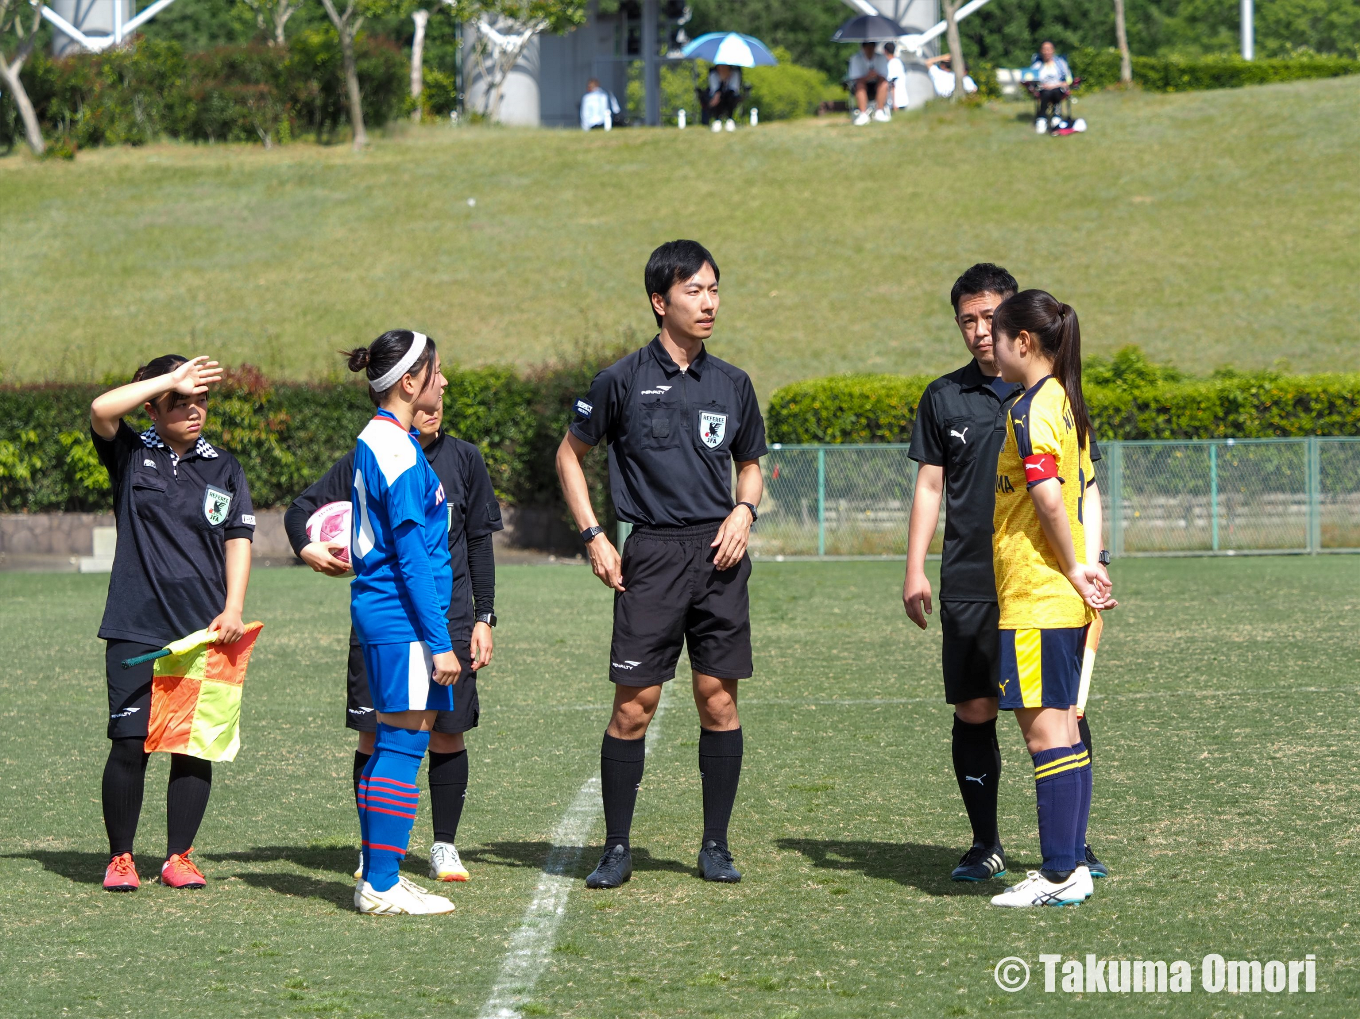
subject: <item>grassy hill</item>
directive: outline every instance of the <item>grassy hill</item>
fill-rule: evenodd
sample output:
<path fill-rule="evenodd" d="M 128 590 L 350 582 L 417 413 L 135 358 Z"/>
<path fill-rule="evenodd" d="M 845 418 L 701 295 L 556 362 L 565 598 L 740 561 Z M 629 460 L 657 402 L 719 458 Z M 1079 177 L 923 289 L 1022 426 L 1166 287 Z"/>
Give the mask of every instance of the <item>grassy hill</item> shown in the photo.
<path fill-rule="evenodd" d="M 1025 106 L 931 111 L 856 130 L 839 118 L 776 124 L 716 137 L 700 130 L 597 133 L 402 127 L 358 157 L 347 148 L 180 146 L 82 152 L 74 164 L 0 158 L 0 367 L 6 380 L 98 377 L 169 349 L 257 363 L 274 375 L 315 376 L 336 371 L 334 351 L 400 324 L 427 329 L 456 361 L 535 363 L 590 343 L 645 339 L 653 327 L 640 282 L 646 255 L 660 240 L 692 235 L 712 247 L 725 273 L 716 352 L 750 368 L 762 393 L 800 377 L 856 370 L 915 372 L 948 369 L 960 359 L 946 294 L 957 273 L 977 259 L 1003 262 L 1024 284 L 1049 288 L 1079 309 L 1089 352 L 1140 343 L 1152 356 L 1200 373 L 1225 362 L 1255 368 L 1285 357 L 1294 370 L 1360 369 L 1353 282 L 1360 273 L 1360 78 L 1179 95 L 1105 94 L 1080 103 L 1092 130 L 1064 141 L 1040 137 L 1015 117 Z"/>

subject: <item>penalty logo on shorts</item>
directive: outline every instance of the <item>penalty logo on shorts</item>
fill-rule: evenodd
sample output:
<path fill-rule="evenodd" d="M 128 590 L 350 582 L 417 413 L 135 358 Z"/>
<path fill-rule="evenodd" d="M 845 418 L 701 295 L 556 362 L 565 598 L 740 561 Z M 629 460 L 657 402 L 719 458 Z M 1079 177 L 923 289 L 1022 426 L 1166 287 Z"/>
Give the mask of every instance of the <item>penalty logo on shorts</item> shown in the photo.
<path fill-rule="evenodd" d="M 216 526 L 224 522 L 228 514 L 232 499 L 232 495 L 209 485 L 206 490 L 203 507 L 206 518 L 211 525 Z"/>
<path fill-rule="evenodd" d="M 699 418 L 700 433 L 702 440 L 708 448 L 716 448 L 724 441 L 727 415 L 707 412 L 700 412 Z"/>

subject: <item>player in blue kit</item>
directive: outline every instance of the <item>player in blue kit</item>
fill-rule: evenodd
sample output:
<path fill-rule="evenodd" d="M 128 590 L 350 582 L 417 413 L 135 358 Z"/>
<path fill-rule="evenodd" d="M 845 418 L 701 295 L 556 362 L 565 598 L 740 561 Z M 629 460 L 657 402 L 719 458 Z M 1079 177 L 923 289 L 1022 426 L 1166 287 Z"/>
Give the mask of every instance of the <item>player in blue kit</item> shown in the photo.
<path fill-rule="evenodd" d="M 454 688 L 462 669 L 447 631 L 446 616 L 452 584 L 445 491 L 422 451 L 412 427 L 417 413 L 436 413 L 447 385 L 434 344 L 423 334 L 394 329 L 348 354 L 350 371 L 366 371 L 371 396 L 379 410 L 359 435 L 354 455 L 351 610 L 352 623 L 361 645 L 378 723 L 375 750 L 361 776 L 358 800 L 363 864 L 355 892 L 355 906 L 365 914 L 432 914 L 453 911 L 452 901 L 427 892 L 398 873 L 407 849 L 420 795 L 415 781 L 438 712 L 454 708 Z"/>

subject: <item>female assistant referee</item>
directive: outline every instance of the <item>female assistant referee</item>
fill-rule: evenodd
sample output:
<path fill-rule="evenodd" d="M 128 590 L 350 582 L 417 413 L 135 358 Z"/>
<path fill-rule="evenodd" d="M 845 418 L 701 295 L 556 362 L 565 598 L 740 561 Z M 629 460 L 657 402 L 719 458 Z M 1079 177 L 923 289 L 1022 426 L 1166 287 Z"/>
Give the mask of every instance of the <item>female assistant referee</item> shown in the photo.
<path fill-rule="evenodd" d="M 398 873 L 407 848 L 420 794 L 415 782 L 438 712 L 454 710 L 454 685 L 463 671 L 446 626 L 452 579 L 445 491 L 423 453 L 413 426 L 418 413 L 433 414 L 440 408 L 446 383 L 434 343 L 423 334 L 395 329 L 348 353 L 350 371 L 366 371 L 371 397 L 379 410 L 358 437 L 353 462 L 351 561 L 356 575 L 351 585 L 351 619 L 362 650 L 378 724 L 373 755 L 362 771 L 358 799 L 363 864 L 353 897 L 360 912 L 368 914 L 432 914 L 453 911 L 452 901 L 427 892 Z"/>
<path fill-rule="evenodd" d="M 1026 290 L 1007 299 L 995 309 L 992 321 L 995 359 L 1003 379 L 1026 387 L 1007 413 L 1007 433 L 997 464 L 993 549 L 1000 619 L 999 708 L 1014 711 L 1034 763 L 1042 868 L 990 900 L 993 905 L 1015 907 L 1074 904 L 1086 900 L 1094 892 L 1084 844 L 1093 788 L 1090 758 L 1078 730 L 1076 707 L 1088 627 L 1099 611 L 1116 607 L 1105 566 L 1091 560 L 1085 524 L 1088 513 L 1098 542 L 1100 509 L 1090 453 L 1091 427 L 1081 387 L 1080 328 L 1075 310 L 1041 290 Z"/>
<path fill-rule="evenodd" d="M 111 855 L 103 885 L 109 891 L 134 891 L 140 884 L 132 852 L 142 802 L 148 755 L 144 750 L 150 712 L 153 663 L 122 670 L 121 661 L 150 652 L 199 629 L 217 630 L 221 642 L 232 642 L 244 634 L 242 614 L 248 582 L 255 519 L 245 475 L 237 459 L 203 439 L 208 388 L 222 379 L 217 361 L 164 354 L 138 369 L 133 382 L 100 395 L 90 406 L 93 446 L 111 478 L 117 527 L 116 553 L 99 637 L 106 641 L 110 752 L 102 778 L 102 802 Z M 168 846 L 160 877 L 163 884 L 179 888 L 202 888 L 207 881 L 188 856 L 206 809 L 213 775 L 209 761 L 172 753 L 167 794 Z M 122 418 L 141 407 L 153 424 L 138 434 Z"/>

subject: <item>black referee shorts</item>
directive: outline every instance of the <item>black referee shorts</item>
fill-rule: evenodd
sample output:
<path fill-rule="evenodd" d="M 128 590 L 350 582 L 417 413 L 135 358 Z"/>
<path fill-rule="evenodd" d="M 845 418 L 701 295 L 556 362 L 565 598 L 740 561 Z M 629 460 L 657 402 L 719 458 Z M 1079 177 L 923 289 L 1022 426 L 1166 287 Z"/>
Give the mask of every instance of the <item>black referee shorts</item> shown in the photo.
<path fill-rule="evenodd" d="M 109 711 L 107 734 L 108 739 L 146 738 L 148 729 L 155 661 L 149 661 L 125 670 L 121 666 L 121 661 L 159 650 L 161 646 L 118 640 L 106 640 L 106 675 Z"/>
<path fill-rule="evenodd" d="M 719 572 L 712 564 L 716 549 L 709 547 L 721 525 L 715 523 L 682 528 L 635 527 L 624 546 L 621 572 L 626 590 L 615 595 L 609 678 L 618 685 L 637 687 L 659 685 L 673 678 L 682 645 L 687 646 L 693 671 L 723 679 L 745 679 L 752 675 L 748 582 L 752 567 L 747 555 L 734 567 Z"/>
<path fill-rule="evenodd" d="M 943 636 L 942 661 L 946 700 L 950 705 L 982 697 L 997 698 L 1000 656 L 999 605 L 993 602 L 964 602 L 942 601 L 940 605 L 940 622 Z"/>
<path fill-rule="evenodd" d="M 454 711 L 437 711 L 433 731 L 448 734 L 462 733 L 478 726 L 479 703 L 476 685 L 476 674 L 471 667 L 470 642 L 454 642 L 453 648 L 463 669 L 454 688 Z M 347 671 L 347 699 L 345 724 L 347 728 L 362 732 L 377 732 L 377 713 L 374 708 L 361 645 L 351 643 Z"/>

